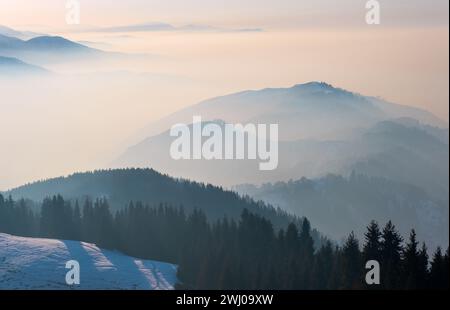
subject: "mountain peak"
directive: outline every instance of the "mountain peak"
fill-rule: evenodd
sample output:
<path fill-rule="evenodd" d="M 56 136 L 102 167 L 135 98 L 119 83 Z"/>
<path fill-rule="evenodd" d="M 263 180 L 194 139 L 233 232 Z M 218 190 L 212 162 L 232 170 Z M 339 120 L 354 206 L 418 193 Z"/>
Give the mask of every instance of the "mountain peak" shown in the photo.
<path fill-rule="evenodd" d="M 330 84 L 322 81 L 313 81 L 302 84 L 298 84 L 293 87 L 294 88 L 299 88 L 318 89 L 331 90 L 331 89 L 335 90 L 336 88 Z"/>
<path fill-rule="evenodd" d="M 98 51 L 100 50 L 93 49 L 81 44 L 72 41 L 60 36 L 41 36 L 35 37 L 25 41 L 17 38 L 13 37 L 6 36 L 0 33 L 0 49 L 5 49 L 8 51 L 14 51 L 15 56 L 18 52 L 29 51 L 73 51 L 79 52 L 94 51 Z"/>
<path fill-rule="evenodd" d="M 28 40 L 28 42 L 33 42 L 46 41 L 63 42 L 71 42 L 71 41 L 60 36 L 38 36 L 40 37 L 33 38 Z"/>
<path fill-rule="evenodd" d="M 35 47 L 39 47 L 40 46 L 45 47 L 49 47 L 50 46 L 54 48 L 86 48 L 86 47 L 82 45 L 69 40 L 59 36 L 38 36 L 40 37 L 33 38 L 25 42 Z"/>
<path fill-rule="evenodd" d="M 3 25 L 0 25 L 0 36 L 3 35 L 3 36 L 12 37 L 23 40 L 29 39 L 35 37 L 42 35 L 40 34 L 28 31 L 19 31 Z"/>
<path fill-rule="evenodd" d="M 322 81 L 313 81 L 302 84 L 298 84 L 297 86 L 310 87 L 314 87 L 331 88 L 335 88 L 330 84 L 329 83 Z"/>

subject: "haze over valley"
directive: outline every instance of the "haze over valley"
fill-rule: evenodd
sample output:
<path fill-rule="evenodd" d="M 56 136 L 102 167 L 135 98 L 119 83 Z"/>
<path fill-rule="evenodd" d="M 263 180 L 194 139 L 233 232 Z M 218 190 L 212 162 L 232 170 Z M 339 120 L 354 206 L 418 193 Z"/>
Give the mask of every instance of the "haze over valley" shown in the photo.
<path fill-rule="evenodd" d="M 294 289 L 366 289 L 365 262 L 375 260 L 381 264 L 381 289 L 448 288 L 449 200 L 449 53 L 448 0 L 383 1 L 380 23 L 370 23 L 364 0 L 345 0 L 337 6 L 333 0 L 226 1 L 204 0 L 149 0 L 68 2 L 66 7 L 56 0 L 0 0 L 0 265 L 0 289 L 72 289 L 63 276 L 64 260 L 75 259 L 83 265 L 81 289 Z"/>

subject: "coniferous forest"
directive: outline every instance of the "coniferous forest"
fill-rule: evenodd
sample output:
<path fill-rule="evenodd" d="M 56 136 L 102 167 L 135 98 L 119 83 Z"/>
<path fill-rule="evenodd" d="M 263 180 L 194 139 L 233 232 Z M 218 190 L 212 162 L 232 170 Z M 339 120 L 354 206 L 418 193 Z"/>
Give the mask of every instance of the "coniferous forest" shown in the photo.
<path fill-rule="evenodd" d="M 294 290 L 320 289 L 445 289 L 449 287 L 449 252 L 439 248 L 429 257 L 426 245 L 418 242 L 414 230 L 405 238 L 399 234 L 394 224 L 389 222 L 382 226 L 375 222 L 369 223 L 363 241 L 350 232 L 346 241 L 341 246 L 325 240 L 319 247 L 313 240 L 311 226 L 307 219 L 283 229 L 276 230 L 270 221 L 245 209 L 238 220 L 225 218 L 210 222 L 202 210 L 193 210 L 186 214 L 182 207 L 167 205 L 150 206 L 137 202 L 132 202 L 122 209 L 112 214 L 107 199 L 98 199 L 92 202 L 88 199 L 82 202 L 65 200 L 62 196 L 55 196 L 44 200 L 38 212 L 23 200 L 15 201 L 0 195 L 0 232 L 27 237 L 39 237 L 83 241 L 97 244 L 101 248 L 116 250 L 135 257 L 169 262 L 178 264 L 179 289 L 279 289 Z M 370 260 L 378 260 L 381 268 L 381 285 L 368 286 L 365 281 L 366 272 L 365 263 Z"/>

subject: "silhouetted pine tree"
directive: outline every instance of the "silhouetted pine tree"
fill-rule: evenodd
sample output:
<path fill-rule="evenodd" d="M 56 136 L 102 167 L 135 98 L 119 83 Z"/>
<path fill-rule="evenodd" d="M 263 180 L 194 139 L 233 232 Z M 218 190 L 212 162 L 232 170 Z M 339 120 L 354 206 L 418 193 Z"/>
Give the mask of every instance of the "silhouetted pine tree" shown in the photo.
<path fill-rule="evenodd" d="M 362 256 L 363 261 L 362 262 L 364 266 L 369 261 L 374 260 L 380 263 L 382 258 L 381 249 L 381 237 L 382 235 L 378 223 L 375 221 L 371 221 L 364 236 L 365 238 L 365 242 L 363 247 Z M 371 290 L 381 288 L 377 285 L 369 285 L 365 283 L 364 285 L 366 289 L 371 289 Z"/>
<path fill-rule="evenodd" d="M 75 205 L 73 211 L 73 232 L 72 230 L 73 237 L 70 239 L 77 240 L 81 240 L 82 236 L 82 218 L 81 211 L 80 209 L 78 200 L 76 200 Z"/>
<path fill-rule="evenodd" d="M 429 257 L 427 252 L 427 248 L 425 243 L 423 243 L 418 255 L 419 260 L 418 265 L 418 279 L 419 287 L 423 289 L 425 289 L 429 288 Z"/>
<path fill-rule="evenodd" d="M 365 262 L 371 260 L 375 260 L 379 262 L 381 261 L 381 232 L 378 224 L 376 221 L 372 221 L 367 228 L 367 232 L 364 234 L 365 238 L 365 243 L 363 249 L 363 257 Z"/>
<path fill-rule="evenodd" d="M 447 275 L 445 269 L 446 269 L 445 264 L 446 264 L 444 256 L 442 255 L 442 251 L 440 247 L 439 246 L 433 256 L 432 263 L 431 261 L 430 281 L 430 285 L 432 289 L 448 289 L 448 286 L 446 286 L 448 283 L 448 279 L 446 279 Z"/>
<path fill-rule="evenodd" d="M 313 267 L 314 247 L 314 243 L 311 234 L 311 227 L 310 223 L 308 219 L 304 218 L 302 224 L 301 231 L 299 237 L 299 247 L 300 245 L 299 257 L 296 259 L 300 262 L 299 267 L 299 272 L 297 281 L 299 289 L 306 289 L 310 288 L 310 284 L 312 281 L 313 276 L 311 272 Z"/>
<path fill-rule="evenodd" d="M 303 259 L 301 257 L 301 248 L 298 229 L 295 224 L 291 223 L 288 227 L 285 235 L 283 239 L 283 243 L 282 248 L 284 249 L 285 257 L 283 262 L 281 268 L 283 268 L 283 275 L 282 282 L 283 288 L 296 287 L 302 287 L 302 281 L 301 277 L 303 277 L 301 264 L 303 263 Z"/>
<path fill-rule="evenodd" d="M 381 272 L 381 282 L 382 288 L 387 289 L 397 289 L 401 287 L 401 261 L 402 245 L 403 239 L 394 226 L 390 220 L 383 229 L 381 247 L 381 260 L 380 264 Z"/>
<path fill-rule="evenodd" d="M 342 253 L 342 271 L 341 288 L 346 289 L 358 289 L 362 287 L 363 280 L 362 277 L 362 264 L 361 253 L 359 247 L 359 242 L 355 236 L 353 232 L 352 232 L 347 239 L 343 246 Z"/>
<path fill-rule="evenodd" d="M 410 234 L 409 241 L 406 245 L 403 251 L 402 274 L 402 280 L 404 284 L 404 288 L 409 289 L 416 289 L 421 288 L 420 278 L 421 268 L 419 256 L 418 243 L 416 238 L 416 234 L 413 229 Z"/>
<path fill-rule="evenodd" d="M 444 286 L 447 290 L 449 287 L 449 282 L 450 276 L 449 269 L 450 265 L 449 258 L 449 248 L 447 248 L 446 253 L 444 257 L 443 275 L 444 277 Z"/>
<path fill-rule="evenodd" d="M 334 287 L 334 285 L 330 279 L 333 275 L 334 262 L 336 261 L 334 250 L 331 242 L 329 240 L 325 245 L 320 248 L 315 256 L 313 272 L 312 287 L 310 288 L 314 289 L 325 290 Z"/>
<path fill-rule="evenodd" d="M 0 195 L 0 231 L 12 234 L 62 239 L 71 238 L 95 243 L 102 247 L 112 248 L 134 257 L 172 262 L 178 265 L 179 287 L 191 289 L 357 289 L 365 287 L 365 260 L 380 258 L 382 288 L 448 288 L 449 259 L 448 250 L 444 256 L 439 248 L 434 255 L 430 273 L 428 269 L 428 257 L 425 244 L 419 251 L 415 233 L 413 230 L 403 251 L 401 237 L 390 221 L 381 234 L 375 221 L 369 224 L 365 237 L 366 241 L 361 253 L 356 236 L 352 233 L 341 248 L 325 241 L 315 253 L 310 222 L 305 218 L 298 229 L 299 222 L 295 221 L 284 230 L 275 230 L 269 220 L 244 209 L 238 222 L 233 219 L 224 218 L 210 223 L 202 210 L 194 210 L 186 215 L 183 208 L 160 204 L 156 206 L 145 205 L 140 202 L 132 202 L 112 215 L 109 209 L 109 204 L 104 198 L 94 201 L 86 200 L 81 211 L 77 200 L 73 204 L 59 195 L 44 200 L 38 213 L 32 212 L 29 201 L 21 200 L 16 202 Z"/>

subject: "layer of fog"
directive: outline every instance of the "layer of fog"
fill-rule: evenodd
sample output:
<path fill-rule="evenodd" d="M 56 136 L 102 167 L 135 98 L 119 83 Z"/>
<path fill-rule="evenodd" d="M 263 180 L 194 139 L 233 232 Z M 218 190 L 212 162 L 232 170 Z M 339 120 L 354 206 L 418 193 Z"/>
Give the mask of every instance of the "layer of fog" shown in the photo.
<path fill-rule="evenodd" d="M 60 75 L 20 78 L 0 78 L 0 144 L 1 148 L 0 163 L 0 189 L 5 189 L 35 180 L 85 170 L 103 168 L 129 145 L 128 138 L 149 122 L 177 109 L 172 103 L 193 103 L 200 99 L 202 92 L 199 84 L 184 78 L 146 74 L 118 73 L 108 74 L 92 74 L 68 76 Z M 166 91 L 175 84 L 178 91 Z"/>
<path fill-rule="evenodd" d="M 347 89 L 370 95 L 380 95 L 395 102 L 425 107 L 442 117 L 448 115 L 448 106 L 441 103 L 448 100 L 448 66 L 442 66 L 443 62 L 448 64 L 448 41 L 442 39 L 447 30 L 428 29 L 403 31 L 399 29 L 389 32 L 388 40 L 384 31 L 373 32 L 372 36 L 357 32 L 279 32 L 211 34 L 187 33 L 115 34 L 71 34 L 68 38 L 77 42 L 84 41 L 107 44 L 109 51 L 128 55 L 113 60 L 103 59 L 85 62 L 80 60 L 51 62 L 47 59 L 30 59 L 32 65 L 39 65 L 55 74 L 47 77 L 23 78 L 2 77 L 0 81 L 0 189 L 6 189 L 39 179 L 57 176 L 83 170 L 105 167 L 128 147 L 138 141 L 129 141 L 140 129 L 164 116 L 205 99 L 243 90 L 270 87 L 285 87 L 313 80 L 322 80 Z"/>

